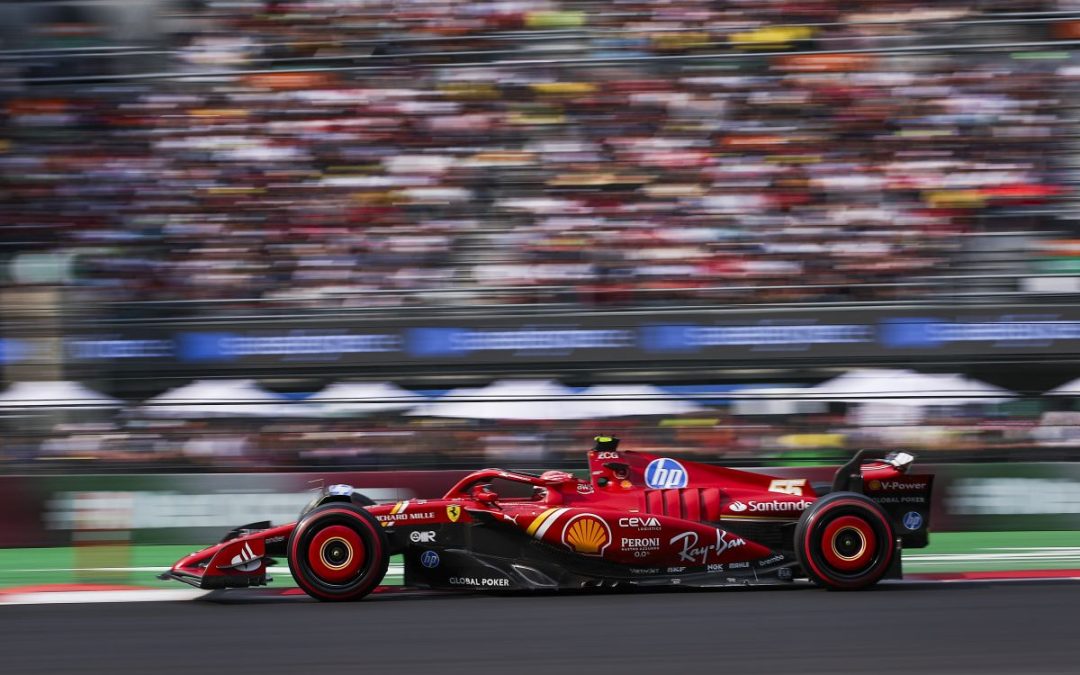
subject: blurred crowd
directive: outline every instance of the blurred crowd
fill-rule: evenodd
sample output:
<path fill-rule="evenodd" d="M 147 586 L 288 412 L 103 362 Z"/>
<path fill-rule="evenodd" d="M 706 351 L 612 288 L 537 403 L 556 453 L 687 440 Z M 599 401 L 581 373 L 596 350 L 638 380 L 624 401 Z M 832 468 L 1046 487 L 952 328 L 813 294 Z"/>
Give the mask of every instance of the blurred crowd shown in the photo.
<path fill-rule="evenodd" d="M 6 89 L 0 131 L 2 252 L 10 257 L 59 248 L 67 254 L 65 277 L 103 301 L 227 301 L 261 307 L 368 307 L 432 304 L 844 301 L 948 296 L 971 258 L 971 241 L 1022 225 L 1076 253 L 1064 225 L 1045 215 L 1070 195 L 1072 52 L 1030 59 L 1026 53 L 921 49 L 925 46 L 1069 38 L 1068 23 L 994 23 L 1009 13 L 1058 10 L 1049 2 L 844 2 L 840 0 L 679 2 L 517 0 L 510 2 L 272 1 L 191 4 L 170 23 L 172 51 L 163 77 L 45 86 L 25 82 Z M 1034 246 L 990 272 L 1023 276 L 1044 247 Z"/>
<path fill-rule="evenodd" d="M 359 470 L 401 468 L 478 468 L 493 466 L 533 469 L 543 467 L 580 468 L 596 434 L 618 434 L 625 448 L 746 466 L 841 462 L 863 447 L 887 452 L 899 448 L 918 454 L 922 461 L 1048 461 L 1072 459 L 1080 445 L 1080 412 L 1044 409 L 1038 402 L 1027 401 L 987 410 L 938 410 L 917 423 L 893 420 L 872 423 L 838 407 L 814 414 L 742 416 L 720 406 L 697 414 L 666 418 L 628 418 L 588 421 L 487 421 L 416 419 L 389 414 L 331 421 L 275 420 L 123 420 L 71 421 L 35 431 L 23 422 L 0 436 L 0 473 L 174 471 Z"/>

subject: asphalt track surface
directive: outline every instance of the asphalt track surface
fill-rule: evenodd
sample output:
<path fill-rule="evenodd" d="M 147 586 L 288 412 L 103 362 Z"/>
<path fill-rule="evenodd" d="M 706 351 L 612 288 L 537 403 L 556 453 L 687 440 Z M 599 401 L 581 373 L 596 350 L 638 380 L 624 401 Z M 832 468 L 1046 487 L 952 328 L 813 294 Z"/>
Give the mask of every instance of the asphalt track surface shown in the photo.
<path fill-rule="evenodd" d="M 5 673 L 223 673 L 234 675 L 285 673 L 549 674 L 730 673 L 1076 673 L 1079 667 L 1080 582 L 898 583 L 859 593 L 835 593 L 800 587 L 591 595 L 385 595 L 350 604 L 320 604 L 299 597 L 277 598 L 248 591 L 189 602 L 0 606 L 0 669 Z"/>

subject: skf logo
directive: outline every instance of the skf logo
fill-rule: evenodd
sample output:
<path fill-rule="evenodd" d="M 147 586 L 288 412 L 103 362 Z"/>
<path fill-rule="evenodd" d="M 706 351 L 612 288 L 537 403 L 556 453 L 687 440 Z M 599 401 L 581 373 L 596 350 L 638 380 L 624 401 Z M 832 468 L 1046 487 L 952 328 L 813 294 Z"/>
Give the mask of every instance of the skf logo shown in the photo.
<path fill-rule="evenodd" d="M 645 482 L 648 487 L 656 489 L 670 489 L 687 487 L 688 476 L 684 467 L 676 460 L 669 458 L 658 458 L 649 463 L 645 471 Z"/>
<path fill-rule="evenodd" d="M 610 528 L 606 522 L 593 514 L 580 514 L 570 519 L 564 527 L 562 535 L 562 542 L 569 548 L 576 553 L 589 556 L 601 556 L 612 540 Z"/>
<path fill-rule="evenodd" d="M 460 505 L 456 504 L 451 504 L 446 507 L 446 511 L 448 519 L 452 522 L 457 522 L 460 517 L 461 509 Z"/>
<path fill-rule="evenodd" d="M 771 481 L 768 491 L 776 493 L 787 494 L 797 496 L 802 496 L 804 487 L 806 483 L 806 479 L 776 479 Z"/>

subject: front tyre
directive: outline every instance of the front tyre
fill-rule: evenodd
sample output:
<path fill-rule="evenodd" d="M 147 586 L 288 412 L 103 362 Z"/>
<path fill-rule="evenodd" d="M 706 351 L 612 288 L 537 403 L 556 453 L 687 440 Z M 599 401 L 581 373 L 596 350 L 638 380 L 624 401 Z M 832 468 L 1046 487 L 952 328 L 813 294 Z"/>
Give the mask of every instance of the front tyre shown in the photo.
<path fill-rule="evenodd" d="M 313 598 L 326 601 L 341 601 L 358 600 L 374 590 L 382 580 L 388 568 L 389 558 L 386 538 L 378 522 L 367 510 L 350 504 L 333 502 L 317 507 L 303 516 L 291 534 L 288 545 L 288 562 L 290 570 L 298 586 Z"/>
<path fill-rule="evenodd" d="M 887 573 L 895 555 L 894 536 L 887 516 L 876 502 L 860 494 L 851 492 L 839 492 L 829 494 L 817 500 L 802 514 L 795 531 L 796 557 L 809 578 L 817 584 L 833 590 L 852 590 L 864 588 L 876 583 Z"/>

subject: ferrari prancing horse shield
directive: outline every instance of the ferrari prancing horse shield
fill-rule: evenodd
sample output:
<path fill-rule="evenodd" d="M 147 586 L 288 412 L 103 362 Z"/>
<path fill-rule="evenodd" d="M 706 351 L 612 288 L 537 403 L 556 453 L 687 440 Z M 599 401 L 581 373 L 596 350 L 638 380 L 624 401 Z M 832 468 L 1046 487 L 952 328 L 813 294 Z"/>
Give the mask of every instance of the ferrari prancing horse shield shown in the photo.
<path fill-rule="evenodd" d="M 457 522 L 460 516 L 461 510 L 460 505 L 455 504 L 451 504 L 446 507 L 447 516 L 451 522 Z"/>

